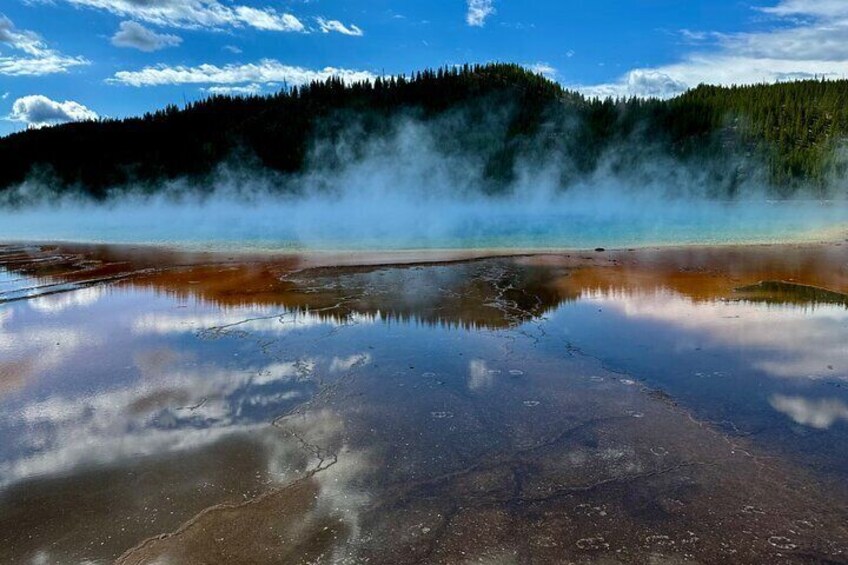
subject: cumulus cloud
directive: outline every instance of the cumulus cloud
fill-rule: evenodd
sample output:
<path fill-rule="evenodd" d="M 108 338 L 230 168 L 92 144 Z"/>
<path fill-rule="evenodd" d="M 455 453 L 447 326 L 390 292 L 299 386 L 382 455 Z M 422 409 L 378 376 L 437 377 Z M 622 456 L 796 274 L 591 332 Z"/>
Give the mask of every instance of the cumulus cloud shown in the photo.
<path fill-rule="evenodd" d="M 478 27 L 483 27 L 488 18 L 495 13 L 494 0 L 467 0 L 467 8 L 466 21 L 469 26 Z"/>
<path fill-rule="evenodd" d="M 609 84 L 583 88 L 584 94 L 603 98 L 626 95 L 643 97 L 666 98 L 679 94 L 687 89 L 687 84 L 662 72 L 648 69 L 635 69 L 626 74 L 618 84 Z"/>
<path fill-rule="evenodd" d="M 151 52 L 174 46 L 181 44 L 182 39 L 176 35 L 160 34 L 153 31 L 136 22 L 130 21 L 125 21 L 120 24 L 119 29 L 111 39 L 112 44 L 118 47 L 132 48 L 147 52 Z"/>
<path fill-rule="evenodd" d="M 320 28 L 323 33 L 329 33 L 334 32 L 351 36 L 363 36 L 364 34 L 362 29 L 355 25 L 346 26 L 341 22 L 337 20 L 327 20 L 323 18 L 318 18 L 318 23 Z"/>
<path fill-rule="evenodd" d="M 11 20 L 0 13 L 0 44 L 4 44 L 20 54 L 6 55 L 0 55 L 0 75 L 15 76 L 37 76 L 56 73 L 62 73 L 75 66 L 89 65 L 88 61 L 81 57 L 69 57 L 49 48 L 41 37 L 35 32 L 17 29 Z"/>
<path fill-rule="evenodd" d="M 12 111 L 8 118 L 8 120 L 25 123 L 30 127 L 42 127 L 67 122 L 76 121 L 97 120 L 98 114 L 83 105 L 73 101 L 58 102 L 41 95 L 30 95 L 17 99 L 12 106 Z"/>
<path fill-rule="evenodd" d="M 272 59 L 264 59 L 257 63 L 219 66 L 210 64 L 203 64 L 195 67 L 159 65 L 146 67 L 137 71 L 119 71 L 109 82 L 139 87 L 144 86 L 174 85 L 181 84 L 216 85 L 241 85 L 285 83 L 291 86 L 302 85 L 314 81 L 321 81 L 331 77 L 338 77 L 348 82 L 376 79 L 376 75 L 369 72 L 328 67 L 318 70 L 286 65 Z"/>
<path fill-rule="evenodd" d="M 537 63 L 526 65 L 526 68 L 533 72 L 533 73 L 542 75 L 550 79 L 555 79 L 558 73 L 557 69 L 545 62 L 537 62 Z"/>
<path fill-rule="evenodd" d="M 577 86 L 588 95 L 607 96 L 645 95 L 663 97 L 672 96 L 703 83 L 731 85 L 781 81 L 819 77 L 830 78 L 841 78 L 848 75 L 848 3 L 841 0 L 783 0 L 772 6 L 757 9 L 773 18 L 770 27 L 764 31 L 745 33 L 728 33 L 681 31 L 682 35 L 690 45 L 695 44 L 694 50 L 684 55 L 680 61 L 657 67 L 633 69 L 612 83 Z"/>

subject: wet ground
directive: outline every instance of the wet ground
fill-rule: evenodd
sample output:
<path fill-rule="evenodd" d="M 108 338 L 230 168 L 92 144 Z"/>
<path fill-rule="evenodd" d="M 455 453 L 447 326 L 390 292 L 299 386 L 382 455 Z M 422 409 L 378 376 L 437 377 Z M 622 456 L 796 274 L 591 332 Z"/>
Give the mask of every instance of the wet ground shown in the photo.
<path fill-rule="evenodd" d="M 235 256 L 126 247 L 10 245 L 0 248 L 0 563 L 731 563 L 848 563 L 848 244 L 674 249 L 464 258 L 459 254 L 429 256 L 416 265 L 409 256 Z"/>

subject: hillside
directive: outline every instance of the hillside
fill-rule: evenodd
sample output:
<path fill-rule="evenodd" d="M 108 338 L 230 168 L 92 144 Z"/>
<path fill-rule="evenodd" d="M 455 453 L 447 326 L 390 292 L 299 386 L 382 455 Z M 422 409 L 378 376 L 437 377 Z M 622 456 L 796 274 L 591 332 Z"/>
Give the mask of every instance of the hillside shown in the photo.
<path fill-rule="evenodd" d="M 688 166 L 703 167 L 715 176 L 716 194 L 733 193 L 741 180 L 758 173 L 775 193 L 789 194 L 804 187 L 826 194 L 846 175 L 840 146 L 848 130 L 848 81 L 809 81 L 732 88 L 701 86 L 671 100 L 618 99 L 587 99 L 517 65 L 496 64 L 421 72 L 409 77 L 393 77 L 370 83 L 345 84 L 334 79 L 264 97 L 216 96 L 178 108 L 173 106 L 138 118 L 78 123 L 16 133 L 0 139 L 0 189 L 12 187 L 35 175 L 54 186 L 80 189 L 99 198 L 110 188 L 136 182 L 156 189 L 156 182 L 183 177 L 200 183 L 223 162 L 235 162 L 286 176 L 314 167 L 343 166 L 339 159 L 355 158 L 369 141 L 387 135 L 398 120 L 405 119 L 429 125 L 445 153 L 475 157 L 492 191 L 507 185 L 516 173 L 516 162 L 561 163 L 563 187 L 593 173 L 601 164 L 615 171 L 638 167 L 641 161 L 661 156 Z M 316 159 L 319 150 L 343 142 L 352 147 L 349 152 L 325 151 Z"/>

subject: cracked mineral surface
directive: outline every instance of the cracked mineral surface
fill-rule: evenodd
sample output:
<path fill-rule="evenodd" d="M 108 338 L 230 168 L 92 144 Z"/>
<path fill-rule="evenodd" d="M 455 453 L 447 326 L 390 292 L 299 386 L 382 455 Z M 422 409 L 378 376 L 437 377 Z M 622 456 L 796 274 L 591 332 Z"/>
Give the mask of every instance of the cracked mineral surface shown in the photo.
<path fill-rule="evenodd" d="M 481 257 L 460 254 L 349 256 L 273 256 L 191 253 L 147 247 L 56 245 L 0 245 L 0 563 L 238 564 L 250 563 L 848 563 L 848 246 L 832 243 L 813 245 L 699 248 Z"/>

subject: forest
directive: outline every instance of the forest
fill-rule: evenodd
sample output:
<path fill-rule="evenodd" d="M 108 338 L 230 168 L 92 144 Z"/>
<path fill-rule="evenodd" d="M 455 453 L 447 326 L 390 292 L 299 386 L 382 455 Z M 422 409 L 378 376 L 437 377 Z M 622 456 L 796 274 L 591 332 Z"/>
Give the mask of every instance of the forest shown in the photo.
<path fill-rule="evenodd" d="M 669 100 L 630 98 L 591 99 L 512 63 L 443 68 L 349 84 L 337 79 L 286 89 L 270 96 L 213 96 L 181 107 L 171 106 L 140 117 L 72 123 L 14 133 L 0 139 L 0 192 L 35 178 L 60 190 L 80 190 L 95 198 L 104 198 L 118 187 L 133 184 L 154 192 L 162 181 L 183 179 L 202 187 L 222 163 L 236 163 L 285 178 L 315 167 L 335 168 L 363 151 L 369 140 L 388 135 L 399 119 L 428 124 L 445 152 L 476 157 L 489 191 L 503 190 L 512 182 L 519 162 L 559 163 L 563 190 L 602 167 L 621 173 L 657 156 L 710 173 L 716 195 L 733 195 L 746 180 L 756 177 L 775 195 L 788 196 L 803 190 L 822 195 L 845 192 L 841 182 L 846 176 L 843 141 L 848 130 L 848 81 L 809 80 L 749 86 L 724 87 L 701 85 Z M 331 149 L 345 140 L 346 152 Z"/>

